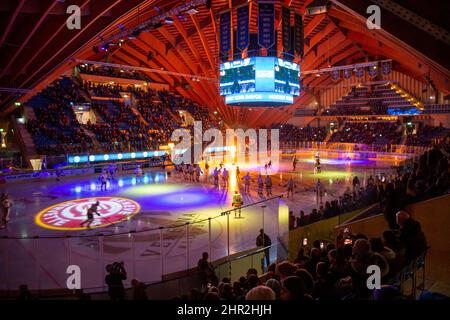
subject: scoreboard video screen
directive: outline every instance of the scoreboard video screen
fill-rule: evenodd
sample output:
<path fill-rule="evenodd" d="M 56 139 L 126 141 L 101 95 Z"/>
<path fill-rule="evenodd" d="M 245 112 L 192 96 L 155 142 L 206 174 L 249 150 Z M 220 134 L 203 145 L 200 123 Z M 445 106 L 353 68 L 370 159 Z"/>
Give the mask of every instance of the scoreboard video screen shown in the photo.
<path fill-rule="evenodd" d="M 248 106 L 278 106 L 292 104 L 294 97 L 300 95 L 300 88 L 299 79 L 300 69 L 298 64 L 275 57 L 250 57 L 245 59 L 226 62 L 220 65 L 220 95 L 225 96 L 225 104 Z"/>

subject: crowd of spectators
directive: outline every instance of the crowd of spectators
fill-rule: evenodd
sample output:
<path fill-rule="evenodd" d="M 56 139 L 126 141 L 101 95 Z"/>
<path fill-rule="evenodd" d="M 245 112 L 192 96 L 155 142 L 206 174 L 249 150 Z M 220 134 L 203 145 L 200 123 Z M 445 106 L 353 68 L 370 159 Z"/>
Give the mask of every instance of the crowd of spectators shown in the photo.
<path fill-rule="evenodd" d="M 98 104 L 93 104 L 92 107 L 103 119 L 105 123 L 87 124 L 88 129 L 95 133 L 97 139 L 102 145 L 102 146 L 110 151 L 128 151 L 147 150 L 154 147 L 152 138 L 150 136 L 150 128 L 139 119 L 133 112 L 129 106 L 117 101 Z"/>
<path fill-rule="evenodd" d="M 80 73 L 87 74 L 102 76 L 111 77 L 140 80 L 149 82 L 153 81 L 149 77 L 142 73 L 135 71 L 126 70 L 115 68 L 97 66 L 82 64 L 77 67 Z"/>
<path fill-rule="evenodd" d="M 282 144 L 286 144 L 294 146 L 298 146 L 302 142 L 322 142 L 327 135 L 327 131 L 326 127 L 313 127 L 311 126 L 301 127 L 290 124 L 276 124 L 272 126 L 272 129 L 280 129 L 279 139 Z"/>
<path fill-rule="evenodd" d="M 206 265 L 210 275 L 208 283 L 192 289 L 186 294 L 173 298 L 180 301 L 217 300 L 233 301 L 254 300 L 301 300 L 305 301 L 320 300 L 403 300 L 408 298 L 402 295 L 395 281 L 398 273 L 409 263 L 420 256 L 427 248 L 427 243 L 425 235 L 421 229 L 420 223 L 411 218 L 407 212 L 400 211 L 395 215 L 399 226 L 396 230 L 389 229 L 382 233 L 379 237 L 369 238 L 363 234 L 354 234 L 349 230 L 341 230 L 334 243 L 317 240 L 313 242 L 312 246 L 306 245 L 301 247 L 296 258 L 293 262 L 285 261 L 270 264 L 265 273 L 259 273 L 257 269 L 251 268 L 236 281 L 232 281 L 228 278 L 218 279 L 214 272 L 214 267 L 206 260 L 199 264 L 199 276 Z M 382 287 L 378 289 L 370 289 L 367 285 L 368 274 L 366 269 L 370 264 L 380 267 Z"/>
<path fill-rule="evenodd" d="M 218 279 L 213 273 L 213 266 L 208 263 L 208 269 L 211 273 L 208 284 L 190 290 L 187 294 L 174 298 L 178 300 L 225 300 L 229 301 L 250 300 L 401 300 L 414 298 L 403 295 L 399 287 L 399 274 L 409 265 L 422 257 L 428 248 L 426 237 L 419 222 L 413 219 L 404 208 L 409 204 L 450 192 L 450 174 L 449 170 L 450 148 L 450 140 L 448 137 L 444 142 L 425 152 L 419 158 L 407 161 L 404 166 L 397 169 L 397 174 L 383 181 L 369 177 L 367 187 L 373 189 L 372 193 L 383 209 L 389 228 L 378 236 L 370 238 L 363 234 L 355 234 L 347 228 L 340 230 L 335 243 L 317 240 L 310 245 L 304 244 L 300 249 L 295 260 L 291 262 L 285 261 L 269 265 L 266 273 L 258 274 L 257 270 L 252 268 L 237 281 L 232 282 L 229 278 Z M 367 285 L 368 275 L 367 268 L 371 265 L 379 266 L 382 286 L 377 289 L 370 289 Z M 324 215 L 333 215 L 338 210 L 337 203 L 330 203 L 324 211 Z M 354 180 L 354 186 L 358 187 L 358 180 Z M 435 298 L 441 299 L 445 297 L 434 295 Z"/>
<path fill-rule="evenodd" d="M 181 126 L 192 128 L 184 112 L 188 113 L 197 121 L 202 121 L 204 130 L 211 128 L 226 128 L 219 116 L 211 114 L 206 107 L 201 106 L 191 100 L 165 90 L 159 91 L 132 86 L 126 87 L 115 84 L 102 84 L 85 81 L 80 85 L 69 77 L 55 82 L 39 94 L 47 100 L 34 106 L 37 120 L 29 120 L 27 126 L 34 139 L 39 153 L 50 155 L 55 154 L 86 152 L 93 148 L 92 139 L 82 130 L 85 128 L 93 132 L 105 150 L 133 150 L 155 148 L 168 142 L 172 131 Z M 382 122 L 348 122 L 339 130 L 334 132 L 329 142 L 337 142 L 362 144 L 361 148 L 372 147 L 374 151 L 387 151 L 394 146 L 400 144 L 402 135 L 400 123 L 380 121 Z M 327 127 L 300 127 L 289 124 L 278 124 L 271 127 L 280 129 L 280 140 L 282 144 L 296 147 L 305 142 L 324 142 L 328 132 Z M 72 109 L 71 104 L 89 102 L 89 93 L 114 100 L 99 104 L 93 104 L 93 108 L 104 121 L 97 124 L 89 124 L 84 127 L 79 124 Z M 423 126 L 414 134 L 407 132 L 406 145 L 425 146 L 449 133 L 446 128 Z M 132 109 L 115 98 L 121 98 L 122 92 L 133 93 L 137 107 L 147 124 L 134 114 Z M 354 88 L 353 97 L 370 94 L 360 88 Z M 374 90 L 371 94 L 381 94 Z"/>
<path fill-rule="evenodd" d="M 450 130 L 441 126 L 443 125 L 437 126 L 433 126 L 425 125 L 418 128 L 414 134 L 412 131 L 412 127 L 406 130 L 407 137 L 406 142 L 407 145 L 420 146 L 428 146 L 440 139 L 445 137 L 450 134 Z"/>
<path fill-rule="evenodd" d="M 396 145 L 400 143 L 401 139 L 401 132 L 399 132 L 399 128 L 400 124 L 395 122 L 347 122 L 341 130 L 335 132 L 329 142 L 338 142 L 355 143 L 369 145 Z"/>
<path fill-rule="evenodd" d="M 27 125 L 28 130 L 32 134 L 39 153 L 48 155 L 87 152 L 93 149 L 93 141 L 84 130 L 88 130 L 93 133 L 104 151 L 130 151 L 156 149 L 161 145 L 167 144 L 174 129 L 181 126 L 186 119 L 179 111 L 188 111 L 196 121 L 202 121 L 204 130 L 222 125 L 212 118 L 207 108 L 199 105 L 191 100 L 184 98 L 167 91 L 160 91 L 132 86 L 126 87 L 116 84 L 85 81 L 80 84 L 69 78 L 64 78 L 63 81 L 56 81 L 40 93 L 37 105 L 33 105 L 37 120 L 28 120 Z M 81 125 L 76 119 L 72 106 L 77 103 L 89 102 L 89 95 L 111 99 L 96 103 L 92 103 L 91 107 L 101 119 L 96 124 L 89 122 L 85 125 Z M 136 106 L 145 121 L 135 114 L 129 104 L 119 101 L 123 92 L 135 95 Z M 97 74 L 98 68 L 83 67 L 83 72 Z M 121 71 L 103 70 L 100 74 L 110 75 Z"/>
<path fill-rule="evenodd" d="M 320 204 L 319 209 L 312 209 L 309 214 L 305 214 L 302 209 L 297 217 L 292 211 L 291 216 L 290 228 L 297 228 L 325 219 L 357 210 L 378 202 L 382 205 L 388 196 L 387 192 L 389 184 L 398 178 L 394 175 L 385 176 L 381 174 L 379 174 L 374 177 L 370 175 L 365 186 L 363 186 L 357 175 L 353 178 L 351 186 L 347 186 L 341 196 L 334 200 L 330 200 Z M 344 181 L 338 181 L 337 184 L 341 185 Z"/>
<path fill-rule="evenodd" d="M 450 193 L 449 153 L 450 149 L 449 139 L 423 154 L 416 160 L 408 160 L 404 166 L 397 169 L 397 174 L 370 176 L 367 180 L 366 186 L 363 186 L 357 176 L 353 179 L 351 187 L 347 186 L 344 192 L 338 199 L 325 202 L 324 207 L 321 203 L 319 210 L 313 209 L 308 215 L 301 211 L 297 217 L 291 212 L 290 228 L 295 228 L 303 226 L 344 213 L 367 207 L 372 204 L 378 203 L 379 205 L 375 212 L 382 212 L 391 228 L 396 228 L 395 213 L 403 209 L 410 204 L 440 195 Z"/>
<path fill-rule="evenodd" d="M 65 77 L 59 80 L 56 80 L 49 86 L 43 89 L 41 93 L 42 95 L 51 101 L 67 104 L 74 103 L 84 103 L 88 102 L 87 97 L 81 94 L 81 86 L 78 82 L 67 77 Z"/>
<path fill-rule="evenodd" d="M 160 143 L 169 143 L 173 130 L 179 126 L 170 112 L 170 110 L 165 107 L 163 103 L 159 102 L 155 102 L 148 99 L 141 99 L 138 105 L 138 109 L 143 117 L 149 124 L 155 134 L 155 138 L 159 140 Z"/>
<path fill-rule="evenodd" d="M 70 104 L 72 102 L 86 102 L 86 99 L 80 94 L 78 85 L 66 77 L 61 80 L 57 80 L 38 94 L 39 98 L 33 101 L 33 108 L 35 115 L 35 119 L 28 120 L 26 124 L 28 130 L 32 136 L 38 153 L 49 155 L 58 155 L 68 153 L 86 152 L 92 149 L 92 139 L 85 134 L 80 124 L 77 120 Z"/>
<path fill-rule="evenodd" d="M 83 84 L 84 90 L 88 91 L 86 92 L 91 92 L 93 96 L 105 97 L 116 98 L 121 98 L 120 92 L 124 91 L 124 90 L 121 85 L 115 84 L 96 83 L 88 81 L 84 81 Z"/>
<path fill-rule="evenodd" d="M 193 118 L 197 121 L 202 121 L 203 129 L 206 130 L 210 128 L 215 128 L 222 129 L 222 124 L 220 121 L 214 120 L 209 111 L 206 107 L 202 106 L 191 100 L 169 92 L 170 91 L 163 90 L 158 92 L 160 100 L 164 106 L 165 106 L 175 113 L 179 113 L 179 111 L 186 111 L 190 113 Z"/>

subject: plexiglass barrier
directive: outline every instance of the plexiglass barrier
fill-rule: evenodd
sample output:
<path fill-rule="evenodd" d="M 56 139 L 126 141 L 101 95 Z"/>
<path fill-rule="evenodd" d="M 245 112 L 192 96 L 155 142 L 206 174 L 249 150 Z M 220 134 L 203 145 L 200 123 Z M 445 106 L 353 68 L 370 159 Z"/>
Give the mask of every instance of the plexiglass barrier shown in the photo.
<path fill-rule="evenodd" d="M 195 268 L 203 252 L 209 252 L 209 261 L 216 261 L 257 247 L 256 239 L 262 229 L 269 236 L 273 244 L 284 238 L 289 229 L 285 219 L 287 215 L 286 208 L 280 204 L 280 197 L 276 197 L 241 207 L 241 210 L 232 210 L 210 214 L 209 218 L 191 222 L 188 216 L 194 212 L 186 212 L 186 220 L 174 225 L 165 225 L 146 230 L 125 232 L 114 226 L 107 227 L 92 235 L 57 237 L 5 237 L 0 239 L 0 290 L 17 290 L 20 285 L 25 284 L 32 290 L 59 289 L 66 289 L 68 280 L 74 271 L 68 273 L 68 266 L 79 267 L 81 284 L 82 289 L 103 290 L 107 288 L 104 280 L 107 273 L 104 267 L 115 262 L 123 262 L 127 273 L 126 287 L 130 287 L 132 278 L 147 283 L 160 282 L 166 275 Z M 272 260 L 276 259 L 276 245 L 270 252 Z M 253 265 L 261 265 L 261 259 L 255 256 Z"/>

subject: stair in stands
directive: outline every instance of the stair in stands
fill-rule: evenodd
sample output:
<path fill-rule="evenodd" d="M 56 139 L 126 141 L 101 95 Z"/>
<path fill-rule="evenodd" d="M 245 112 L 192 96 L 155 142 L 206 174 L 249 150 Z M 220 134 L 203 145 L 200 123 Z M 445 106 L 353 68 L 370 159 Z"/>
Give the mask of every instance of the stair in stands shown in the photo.
<path fill-rule="evenodd" d="M 17 122 L 16 118 L 11 116 L 11 122 L 13 126 L 14 131 L 17 133 L 19 144 L 20 149 L 23 156 L 26 164 L 30 167 L 30 159 L 36 158 L 38 154 L 36 148 L 33 138 L 30 133 L 29 133 L 25 124 Z M 24 106 L 24 117 L 27 121 L 36 119 L 36 117 L 32 107 L 28 106 Z"/>

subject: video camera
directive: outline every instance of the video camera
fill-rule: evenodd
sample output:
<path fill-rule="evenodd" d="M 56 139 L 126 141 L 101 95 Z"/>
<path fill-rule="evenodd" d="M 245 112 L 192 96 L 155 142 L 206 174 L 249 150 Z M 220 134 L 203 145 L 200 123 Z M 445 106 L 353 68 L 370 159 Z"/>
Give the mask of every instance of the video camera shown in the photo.
<path fill-rule="evenodd" d="M 111 272 L 114 273 L 123 273 L 125 272 L 124 263 L 123 261 L 119 262 L 115 262 L 111 264 Z"/>

